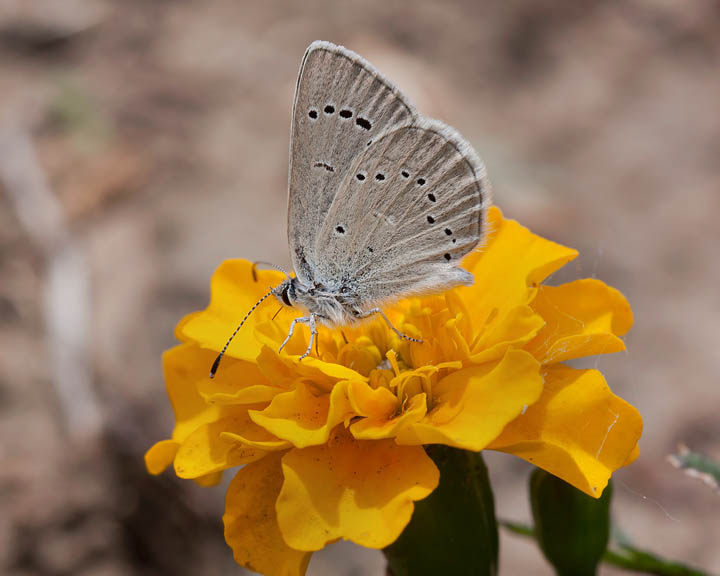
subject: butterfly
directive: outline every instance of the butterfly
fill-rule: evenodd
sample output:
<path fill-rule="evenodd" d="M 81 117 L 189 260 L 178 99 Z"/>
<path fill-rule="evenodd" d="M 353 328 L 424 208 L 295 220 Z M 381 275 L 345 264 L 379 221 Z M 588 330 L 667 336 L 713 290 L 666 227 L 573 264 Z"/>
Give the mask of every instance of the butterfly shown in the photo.
<path fill-rule="evenodd" d="M 407 296 L 444 291 L 455 286 L 472 284 L 474 276 L 459 266 L 461 258 L 475 248 L 485 235 L 492 194 L 485 167 L 469 144 L 454 130 L 440 121 L 421 117 L 403 93 L 362 57 L 344 47 L 317 40 L 307 48 L 300 68 L 292 110 L 288 212 L 288 240 L 295 275 L 270 290 L 247 314 L 212 365 L 212 377 L 233 337 L 256 307 L 272 294 L 285 306 L 297 307 L 305 314 L 293 320 L 280 350 L 287 344 L 297 323 L 310 325 L 310 344 L 300 359 L 309 355 L 320 324 L 334 327 L 349 324 L 379 314 L 399 337 L 420 343 L 395 328 L 380 307 Z"/>

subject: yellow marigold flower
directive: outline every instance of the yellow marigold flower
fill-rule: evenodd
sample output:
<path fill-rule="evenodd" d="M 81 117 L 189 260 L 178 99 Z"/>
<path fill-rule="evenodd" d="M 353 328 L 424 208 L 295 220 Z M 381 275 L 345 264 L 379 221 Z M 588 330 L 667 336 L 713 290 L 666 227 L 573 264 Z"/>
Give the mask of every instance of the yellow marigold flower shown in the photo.
<path fill-rule="evenodd" d="M 163 356 L 166 385 L 177 418 L 172 438 L 155 444 L 146 455 L 147 470 L 157 475 L 172 463 L 178 476 L 207 484 L 217 483 L 224 469 L 241 466 L 227 492 L 225 536 L 239 564 L 266 574 L 304 574 L 312 552 L 341 537 L 372 549 L 391 545 L 410 520 L 415 502 L 428 496 L 438 484 L 438 471 L 422 445 L 437 443 L 474 451 L 493 449 L 516 454 L 598 498 L 613 471 L 635 459 L 643 422 L 636 409 L 612 393 L 598 370 L 578 370 L 560 363 L 575 358 L 624 350 L 623 336 L 632 325 L 632 311 L 620 292 L 595 279 L 583 279 L 555 287 L 541 285 L 544 279 L 578 255 L 576 251 L 537 236 L 492 208 L 490 234 L 486 248 L 467 257 L 462 265 L 476 276 L 474 286 L 457 288 L 440 295 L 404 300 L 386 311 L 393 323 L 405 333 L 423 339 L 422 345 L 401 340 L 380 320 L 336 330 L 321 328 L 317 354 L 298 362 L 307 345 L 308 332 L 298 329 L 284 351 L 277 353 L 296 310 L 272 306 L 261 305 L 238 334 L 216 379 L 208 379 L 208 369 L 237 322 L 264 293 L 283 279 L 276 271 L 259 272 L 255 282 L 249 261 L 234 260 L 223 263 L 212 278 L 210 306 L 181 320 L 175 333 L 182 343 Z"/>

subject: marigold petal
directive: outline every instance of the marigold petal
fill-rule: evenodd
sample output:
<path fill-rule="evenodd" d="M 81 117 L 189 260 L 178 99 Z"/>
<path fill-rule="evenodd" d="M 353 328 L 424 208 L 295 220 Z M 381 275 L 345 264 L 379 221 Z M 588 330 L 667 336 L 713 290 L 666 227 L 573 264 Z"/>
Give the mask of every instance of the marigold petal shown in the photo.
<path fill-rule="evenodd" d="M 396 410 L 398 403 L 397 397 L 391 392 L 387 388 L 381 387 L 374 389 L 368 384 L 364 382 L 353 381 L 349 383 L 347 390 L 349 402 L 354 413 L 358 416 L 376 418 L 386 418 L 391 416 Z"/>
<path fill-rule="evenodd" d="M 327 442 L 331 430 L 338 424 L 354 414 L 347 396 L 347 382 L 341 382 L 335 385 L 330 394 L 314 393 L 310 386 L 300 381 L 295 390 L 277 395 L 268 407 L 261 411 L 251 410 L 249 414 L 253 421 L 279 438 L 287 440 L 297 447 L 302 448 Z"/>
<path fill-rule="evenodd" d="M 286 542 L 297 550 L 319 550 L 328 542 L 342 538 L 370 548 L 384 548 L 396 539 L 410 520 L 414 507 L 413 502 L 427 497 L 438 484 L 439 472 L 422 447 L 400 447 L 390 440 L 370 441 L 357 441 L 344 434 L 328 444 L 289 452 L 283 458 L 282 463 L 285 480 L 276 504 L 278 523 Z"/>
<path fill-rule="evenodd" d="M 396 441 L 400 444 L 410 445 L 436 443 L 474 451 L 481 450 L 497 437 L 508 423 L 521 413 L 524 408 L 537 400 L 542 390 L 542 381 L 539 371 L 540 365 L 529 353 L 519 350 L 509 350 L 500 362 L 493 365 L 473 366 L 448 375 L 434 387 L 433 393 L 437 407 L 420 422 L 399 431 Z"/>
<path fill-rule="evenodd" d="M 619 291 L 596 279 L 583 279 L 558 286 L 541 286 L 532 306 L 547 322 L 545 327 L 526 348 L 544 364 L 562 362 L 572 359 L 592 355 L 617 352 L 625 349 L 625 344 L 618 336 L 624 335 L 632 327 L 633 317 L 629 303 Z"/>
<path fill-rule="evenodd" d="M 283 482 L 280 454 L 269 454 L 265 458 L 247 465 L 237 472 L 228 489 L 224 516 L 225 538 L 232 550 L 236 562 L 249 569 L 270 576 L 304 576 L 312 553 L 293 550 L 285 542 L 277 524 L 275 505 Z"/>
<path fill-rule="evenodd" d="M 216 472 L 195 478 L 191 479 L 197 484 L 204 487 L 210 487 L 217 486 L 222 480 L 224 471 L 221 470 Z"/>
<path fill-rule="evenodd" d="M 207 373 L 198 383 L 196 388 L 207 404 L 222 405 L 253 404 L 268 402 L 277 394 L 287 390 L 283 387 L 276 385 L 267 378 L 256 363 L 240 360 L 228 359 L 227 363 L 223 363 L 222 367 L 212 380 Z"/>
<path fill-rule="evenodd" d="M 342 380 L 349 380 L 366 381 L 368 379 L 355 370 L 337 363 L 322 361 L 310 356 L 296 363 L 295 369 L 299 377 L 311 381 L 317 386 L 328 392 L 334 389 L 336 383 Z M 329 384 L 322 386 L 323 379 L 320 375 L 326 376 L 325 381 Z"/>
<path fill-rule="evenodd" d="M 398 431 L 412 424 L 420 421 L 425 415 L 427 411 L 426 393 L 422 393 L 414 396 L 410 399 L 402 413 L 390 419 L 384 418 L 365 418 L 356 422 L 350 426 L 350 431 L 355 438 L 359 440 L 377 440 L 385 438 L 393 438 L 397 435 Z"/>
<path fill-rule="evenodd" d="M 172 463 L 179 448 L 179 443 L 173 440 L 164 440 L 156 443 L 146 452 L 145 457 L 146 468 L 151 475 L 159 475 Z"/>
<path fill-rule="evenodd" d="M 577 251 L 553 242 L 532 233 L 514 220 L 504 219 L 498 207 L 492 207 L 489 216 L 489 234 L 485 250 L 473 252 L 463 260 L 462 266 L 474 274 L 475 280 L 473 286 L 457 288 L 458 294 L 466 301 L 476 323 L 482 326 L 493 309 L 497 309 L 500 316 L 504 316 L 510 308 L 523 304 L 528 304 L 534 294 L 534 286 L 538 285 L 549 275 L 577 256 Z"/>
<path fill-rule="evenodd" d="M 532 340 L 545 324 L 545 320 L 530 307 L 526 305 L 521 305 L 510 310 L 501 322 L 491 322 L 487 328 L 480 333 L 480 337 L 473 347 L 473 353 L 469 359 L 474 365 L 501 359 L 508 349 L 521 347 Z"/>
<path fill-rule="evenodd" d="M 542 396 L 527 412 L 510 423 L 489 448 L 511 453 L 525 459 L 559 477 L 593 497 L 599 498 L 612 473 L 630 460 L 642 431 L 642 418 L 635 408 L 612 393 L 601 373 L 595 370 L 578 370 L 562 365 L 546 367 L 544 374 L 545 385 Z"/>
<path fill-rule="evenodd" d="M 182 478 L 196 478 L 217 472 L 231 467 L 245 464 L 257 460 L 265 455 L 266 451 L 256 447 L 234 441 L 223 436 L 223 433 L 234 432 L 241 434 L 253 425 L 246 412 L 224 417 L 217 421 L 202 426 L 197 429 L 181 444 L 174 461 L 175 473 Z"/>
<path fill-rule="evenodd" d="M 625 461 L 622 466 L 623 467 L 627 466 L 633 463 L 639 456 L 639 445 L 636 444 L 636 445 L 631 453 Z"/>
<path fill-rule="evenodd" d="M 205 310 L 188 315 L 176 326 L 176 336 L 182 341 L 195 343 L 204 348 L 219 352 L 239 323 L 261 297 L 265 295 L 271 287 L 281 283 L 284 276 L 276 271 L 256 270 L 256 281 L 253 275 L 253 264 L 245 260 L 236 259 L 224 261 L 212 276 L 210 303 Z M 274 308 L 260 305 L 248 318 L 244 326 L 236 335 L 231 345 L 226 351 L 226 356 L 253 361 L 261 350 L 261 344 L 254 334 L 255 327 L 266 320 L 275 312 Z M 277 322 L 288 322 L 298 313 L 283 306 Z"/>
<path fill-rule="evenodd" d="M 216 407 L 208 406 L 197 390 L 198 381 L 206 377 L 213 359 L 213 354 L 203 350 L 193 344 L 182 344 L 162 353 L 163 367 L 166 388 L 174 411 L 176 423 L 172 438 L 181 442 L 194 430 L 201 425 L 217 418 L 219 412 Z"/>
<path fill-rule="evenodd" d="M 258 364 L 263 373 L 273 384 L 288 386 L 293 385 L 298 379 L 312 382 L 314 387 L 328 393 L 332 390 L 337 382 L 345 380 L 367 381 L 367 378 L 351 368 L 336 363 L 319 360 L 311 356 L 299 361 L 297 357 L 290 357 L 284 354 L 278 354 L 271 346 L 265 345 L 257 359 Z M 301 351 L 305 352 L 305 346 Z"/>

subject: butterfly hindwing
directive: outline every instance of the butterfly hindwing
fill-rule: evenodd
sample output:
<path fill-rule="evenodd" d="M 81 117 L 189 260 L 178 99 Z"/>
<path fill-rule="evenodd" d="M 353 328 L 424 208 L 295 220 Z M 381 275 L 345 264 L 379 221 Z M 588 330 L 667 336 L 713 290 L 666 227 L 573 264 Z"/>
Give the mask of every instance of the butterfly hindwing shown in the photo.
<path fill-rule="evenodd" d="M 490 203 L 490 188 L 484 167 L 471 148 L 455 131 L 438 121 L 417 119 L 414 123 L 385 133 L 364 150 L 354 161 L 331 205 L 317 239 L 317 255 L 321 266 L 315 278 L 332 289 L 349 283 L 350 289 L 362 304 L 380 303 L 402 295 L 439 290 L 472 282 L 472 275 L 458 267 L 460 259 L 479 243 L 485 232 L 487 213 Z"/>
<path fill-rule="evenodd" d="M 414 108 L 398 90 L 366 61 L 356 54 L 342 47 L 325 42 L 314 42 L 307 50 L 300 70 L 293 109 L 290 162 L 288 224 L 288 238 L 295 271 L 301 280 L 308 282 L 314 277 L 318 259 L 316 251 L 317 234 L 341 184 L 344 180 L 355 158 L 368 147 L 368 143 L 388 129 L 411 122 L 416 116 Z"/>

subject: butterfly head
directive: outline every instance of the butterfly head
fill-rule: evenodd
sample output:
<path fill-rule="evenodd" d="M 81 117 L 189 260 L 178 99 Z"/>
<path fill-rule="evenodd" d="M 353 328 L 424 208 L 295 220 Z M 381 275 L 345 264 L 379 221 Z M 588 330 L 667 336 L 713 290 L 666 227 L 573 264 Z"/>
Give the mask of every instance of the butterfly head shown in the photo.
<path fill-rule="evenodd" d="M 272 293 L 276 297 L 278 301 L 287 306 L 292 307 L 297 300 L 297 278 L 288 278 L 279 285 L 272 289 Z"/>

